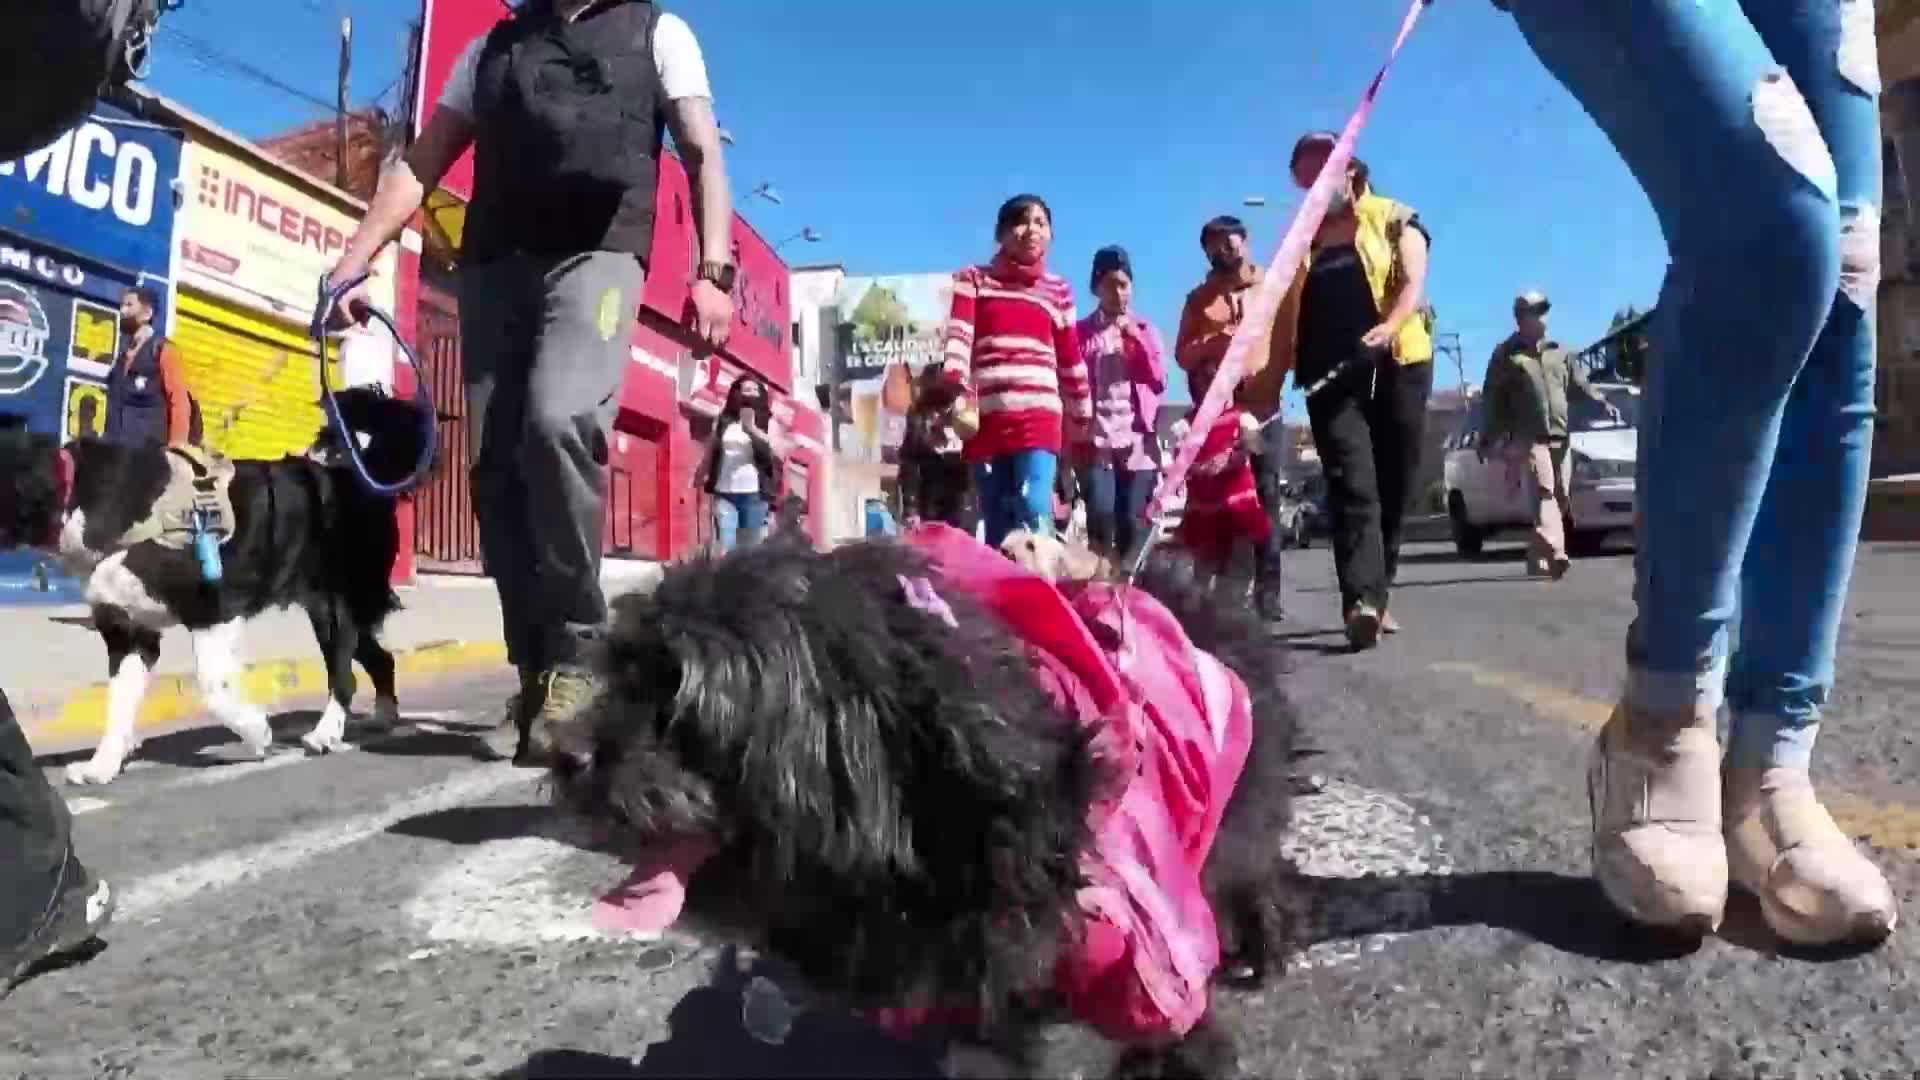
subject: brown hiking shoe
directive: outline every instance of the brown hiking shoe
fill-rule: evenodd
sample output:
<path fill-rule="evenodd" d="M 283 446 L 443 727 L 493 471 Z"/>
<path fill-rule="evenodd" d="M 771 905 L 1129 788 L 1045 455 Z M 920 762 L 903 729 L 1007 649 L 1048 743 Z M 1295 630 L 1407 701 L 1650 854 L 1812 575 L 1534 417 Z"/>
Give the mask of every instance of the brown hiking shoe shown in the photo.
<path fill-rule="evenodd" d="M 1374 648 L 1378 643 L 1381 630 L 1381 614 L 1371 605 L 1363 602 L 1356 605 L 1347 616 L 1345 626 L 1347 639 L 1353 650 L 1362 651 Z"/>
<path fill-rule="evenodd" d="M 597 681 L 586 671 L 576 668 L 562 668 L 540 675 L 537 704 L 532 708 L 526 739 L 516 763 L 529 766 L 543 767 L 551 763 L 555 733 L 591 703 L 599 688 Z"/>

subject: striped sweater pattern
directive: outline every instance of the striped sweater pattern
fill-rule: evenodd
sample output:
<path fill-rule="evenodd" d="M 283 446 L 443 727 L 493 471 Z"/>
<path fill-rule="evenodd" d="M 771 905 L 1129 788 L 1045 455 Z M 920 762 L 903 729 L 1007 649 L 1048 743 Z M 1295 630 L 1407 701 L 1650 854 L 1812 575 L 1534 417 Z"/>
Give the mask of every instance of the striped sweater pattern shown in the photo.
<path fill-rule="evenodd" d="M 1073 431 L 1077 439 L 1085 439 L 1093 410 L 1088 371 L 1078 344 L 1072 287 L 1062 278 L 1047 273 L 1028 283 L 999 273 L 990 265 L 963 270 L 956 275 L 944 357 L 946 379 L 977 400 L 981 430 L 965 445 L 966 460 L 978 463 L 1023 450 L 1061 451 L 1064 429 Z"/>

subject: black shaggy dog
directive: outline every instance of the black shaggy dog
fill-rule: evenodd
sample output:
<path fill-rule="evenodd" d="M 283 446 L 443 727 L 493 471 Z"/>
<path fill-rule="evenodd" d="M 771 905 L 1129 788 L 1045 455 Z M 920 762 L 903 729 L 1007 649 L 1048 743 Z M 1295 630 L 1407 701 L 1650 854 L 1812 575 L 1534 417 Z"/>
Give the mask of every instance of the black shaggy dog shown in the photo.
<path fill-rule="evenodd" d="M 210 710 L 257 754 L 269 749 L 273 736 L 263 711 L 239 697 L 241 628 L 247 619 L 271 609 L 298 605 L 308 612 L 328 669 L 330 700 L 317 726 L 302 741 L 315 753 L 340 748 L 355 686 L 352 665 L 357 659 L 375 684 L 377 725 L 397 720 L 393 657 L 375 637 L 384 619 L 400 606 L 388 582 L 400 540 L 393 498 L 369 492 L 353 474 L 329 426 L 309 454 L 272 461 L 236 461 L 230 485 L 233 530 L 221 546 L 222 576 L 208 583 L 193 549 L 150 540 L 122 543 L 134 526 L 149 518 L 172 476 L 168 450 L 156 446 L 131 448 L 89 438 L 59 448 L 52 438 L 9 432 L 0 439 L 0 547 L 33 546 L 56 551 L 67 571 L 83 581 L 94 627 L 106 645 L 109 679 L 107 728 L 91 760 L 67 768 L 70 783 L 110 783 L 136 745 L 135 719 L 166 628 L 181 624 L 194 634 L 199 689 Z M 363 387 L 338 394 L 342 416 L 360 444 L 370 473 L 386 482 L 407 475 L 422 449 L 424 433 L 413 405 Z"/>
<path fill-rule="evenodd" d="M 686 884 L 685 919 L 698 930 L 767 950 L 792 967 L 809 991 L 860 1009 L 960 1003 L 971 1008 L 963 1041 L 982 1041 L 1028 1068 L 1043 995 L 1064 940 L 1078 929 L 1082 860 L 1094 844 L 1088 811 L 1111 777 L 1085 728 L 1041 687 L 1022 641 L 957 587 L 942 590 L 953 626 L 902 600 L 902 580 L 938 575 L 911 546 L 881 540 L 821 553 L 775 544 L 672 568 L 654 593 L 617 600 L 601 663 L 607 684 L 599 703 L 558 736 L 558 799 L 640 850 L 709 837 L 712 853 Z M 1258 983 L 1286 945 L 1270 889 L 1281 867 L 1278 839 L 1289 823 L 1294 715 L 1279 684 L 1280 656 L 1242 605 L 1212 596 L 1181 559 L 1154 559 L 1137 582 L 1180 620 L 1192 641 L 1238 673 L 1251 694 L 1254 741 L 1205 869 L 1205 885 L 1221 922 L 1225 979 Z M 1232 1043 L 1208 1017 L 1177 1046 L 1129 1047 L 1118 1069 L 1128 1075 L 1217 1075 L 1233 1068 Z"/>

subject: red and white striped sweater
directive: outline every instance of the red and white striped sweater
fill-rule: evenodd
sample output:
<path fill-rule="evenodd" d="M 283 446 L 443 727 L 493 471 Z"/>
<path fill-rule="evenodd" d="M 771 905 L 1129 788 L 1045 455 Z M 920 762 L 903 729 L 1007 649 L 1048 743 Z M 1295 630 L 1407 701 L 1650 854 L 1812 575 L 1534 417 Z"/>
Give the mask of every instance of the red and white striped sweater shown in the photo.
<path fill-rule="evenodd" d="M 1092 413 L 1091 386 L 1078 344 L 1072 288 L 1064 279 L 997 259 L 992 265 L 968 268 L 956 274 L 943 368 L 949 381 L 976 399 L 980 416 L 980 431 L 965 445 L 965 459 L 976 464 L 1022 450 L 1061 451 L 1064 415 L 1077 439 L 1085 439 Z"/>

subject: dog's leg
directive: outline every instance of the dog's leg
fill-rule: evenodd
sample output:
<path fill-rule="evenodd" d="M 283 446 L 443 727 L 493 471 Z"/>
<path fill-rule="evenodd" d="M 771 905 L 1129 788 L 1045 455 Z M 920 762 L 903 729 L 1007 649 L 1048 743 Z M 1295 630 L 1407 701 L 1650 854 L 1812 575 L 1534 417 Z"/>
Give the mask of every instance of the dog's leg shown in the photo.
<path fill-rule="evenodd" d="M 1239 1074 L 1238 1049 L 1232 1036 L 1218 1020 L 1214 1012 L 1210 1010 L 1196 1026 L 1177 1042 L 1167 1046 L 1130 1048 L 1121 1055 L 1109 1075 L 1114 1080 L 1224 1080 Z"/>
<path fill-rule="evenodd" d="M 378 731 L 390 731 L 399 725 L 401 718 L 396 691 L 394 658 L 379 640 L 372 628 L 360 627 L 359 641 L 353 657 L 367 673 L 374 686 L 376 697 L 370 727 Z"/>
<path fill-rule="evenodd" d="M 192 632 L 198 682 L 201 695 L 216 718 L 239 737 L 250 754 L 263 758 L 272 748 L 273 734 L 264 711 L 244 700 L 240 693 L 242 620 L 235 619 Z"/>
<path fill-rule="evenodd" d="M 302 738 L 303 745 L 311 753 L 324 754 L 351 749 L 345 738 L 345 729 L 355 688 L 355 677 L 352 665 L 358 642 L 358 629 L 337 602 L 322 601 L 309 608 L 310 620 L 328 671 L 329 696 L 321 717 L 314 729 Z"/>
<path fill-rule="evenodd" d="M 65 775 L 71 785 L 108 784 L 122 771 L 126 760 L 138 746 L 137 720 L 151 670 L 158 664 L 160 632 L 135 625 L 118 613 L 96 608 L 93 619 L 108 651 L 108 679 L 106 729 L 90 761 L 69 765 Z"/>

